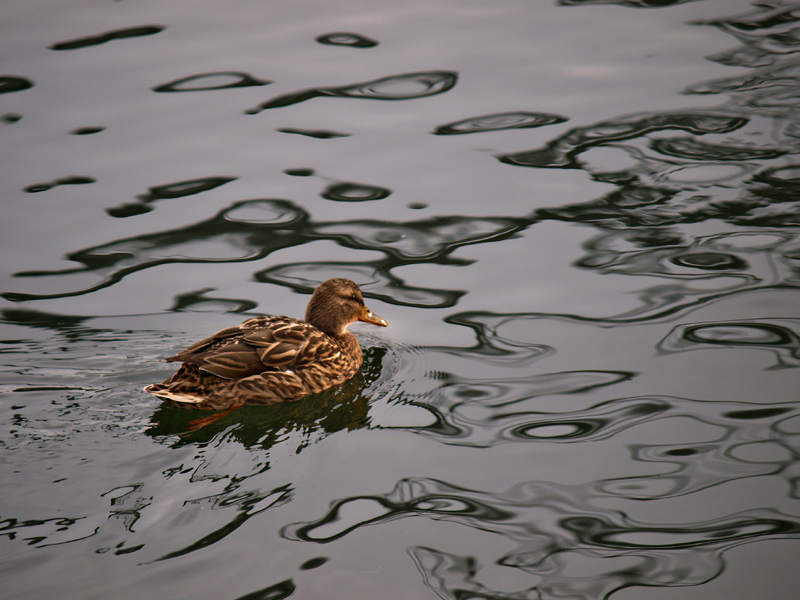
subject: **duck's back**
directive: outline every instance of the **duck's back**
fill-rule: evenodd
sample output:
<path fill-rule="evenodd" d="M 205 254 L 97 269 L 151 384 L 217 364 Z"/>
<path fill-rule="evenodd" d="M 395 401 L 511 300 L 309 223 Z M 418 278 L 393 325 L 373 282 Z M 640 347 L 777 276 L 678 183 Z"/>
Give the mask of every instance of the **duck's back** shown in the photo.
<path fill-rule="evenodd" d="M 176 355 L 165 359 L 169 362 L 182 362 L 196 365 L 203 370 L 225 379 L 239 379 L 267 371 L 280 371 L 293 370 L 306 352 L 311 351 L 317 346 L 325 343 L 327 336 L 309 323 L 287 317 L 254 317 L 237 326 L 222 330 L 190 346 Z"/>

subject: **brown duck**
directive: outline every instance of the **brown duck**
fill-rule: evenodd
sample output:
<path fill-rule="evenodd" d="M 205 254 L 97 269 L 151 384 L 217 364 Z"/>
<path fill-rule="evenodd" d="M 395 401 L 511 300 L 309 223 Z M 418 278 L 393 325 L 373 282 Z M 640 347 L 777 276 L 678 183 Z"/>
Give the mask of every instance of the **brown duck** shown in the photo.
<path fill-rule="evenodd" d="M 346 328 L 356 320 L 387 327 L 387 322 L 369 310 L 357 285 L 348 279 L 336 278 L 322 282 L 314 292 L 307 306 L 304 321 L 283 316 L 251 318 L 238 326 L 224 329 L 169 358 L 166 362 L 182 362 L 180 369 L 163 383 L 149 385 L 143 389 L 175 406 L 198 409 L 228 409 L 247 404 L 272 404 L 295 400 L 321 391 L 350 379 L 361 368 L 363 357 L 359 342 Z"/>

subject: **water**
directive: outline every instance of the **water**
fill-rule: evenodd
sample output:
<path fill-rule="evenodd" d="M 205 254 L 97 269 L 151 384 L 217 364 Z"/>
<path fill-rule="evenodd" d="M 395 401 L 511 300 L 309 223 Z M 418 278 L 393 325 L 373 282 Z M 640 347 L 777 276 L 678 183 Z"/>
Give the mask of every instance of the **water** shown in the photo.
<path fill-rule="evenodd" d="M 798 367 L 800 363 L 800 165 L 798 52 L 800 5 L 786 2 L 605 0 L 421 2 L 58 2 L 31 0 L 3 10 L 0 134 L 2 138 L 2 355 L 0 548 L 3 598 L 187 598 L 586 599 L 794 599 L 798 588 Z M 257 314 L 301 315 L 314 285 L 332 275 L 353 278 L 390 328 L 353 327 L 366 351 L 363 371 L 341 387 L 290 405 L 242 408 L 198 430 L 191 427 L 199 413 L 164 406 L 140 389 L 172 373 L 162 359 L 201 337 Z"/>

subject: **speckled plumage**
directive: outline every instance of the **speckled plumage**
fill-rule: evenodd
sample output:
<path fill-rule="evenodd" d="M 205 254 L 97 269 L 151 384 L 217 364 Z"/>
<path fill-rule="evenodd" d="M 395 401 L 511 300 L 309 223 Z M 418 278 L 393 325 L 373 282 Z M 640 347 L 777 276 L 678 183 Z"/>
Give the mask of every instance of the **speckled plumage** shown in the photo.
<path fill-rule="evenodd" d="M 224 329 L 165 360 L 184 363 L 174 375 L 162 383 L 147 386 L 144 390 L 176 406 L 203 409 L 224 409 L 247 404 L 272 404 L 294 400 L 323 390 L 348 380 L 360 369 L 363 359 L 358 340 L 346 328 L 357 319 L 386 327 L 386 322 L 367 309 L 358 286 L 347 279 L 332 279 L 324 282 L 314 292 L 307 308 L 305 321 L 282 316 L 252 318 L 237 326 Z"/>

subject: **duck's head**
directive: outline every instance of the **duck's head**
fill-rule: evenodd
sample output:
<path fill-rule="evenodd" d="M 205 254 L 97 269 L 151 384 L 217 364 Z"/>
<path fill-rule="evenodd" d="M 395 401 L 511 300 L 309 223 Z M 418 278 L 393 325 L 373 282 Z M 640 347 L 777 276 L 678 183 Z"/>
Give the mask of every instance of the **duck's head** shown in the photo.
<path fill-rule="evenodd" d="M 316 288 L 308 304 L 305 315 L 305 320 L 329 335 L 343 335 L 350 324 L 356 321 L 362 321 L 381 326 L 389 325 L 384 319 L 374 314 L 366 306 L 360 289 L 354 282 L 343 278 L 335 278 L 324 281 Z"/>

